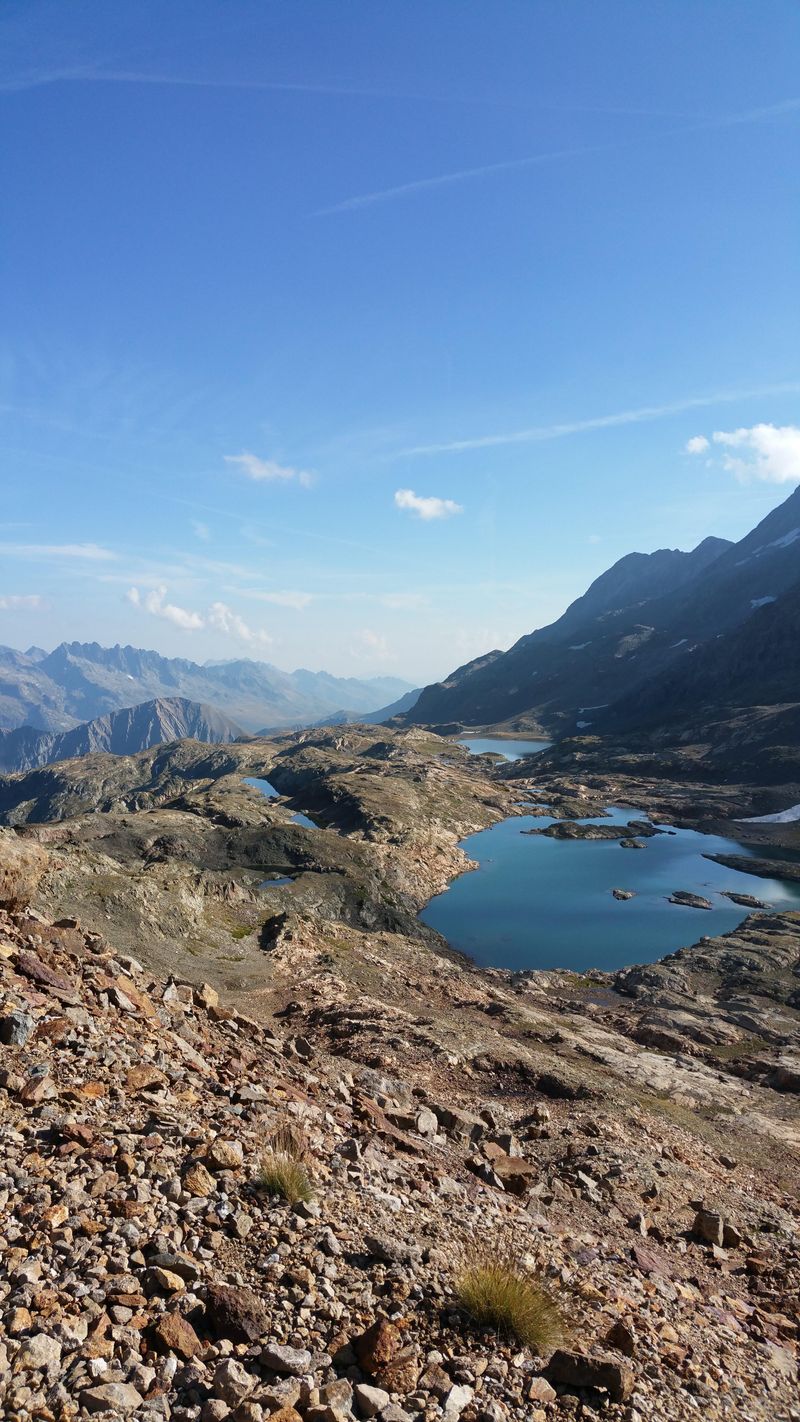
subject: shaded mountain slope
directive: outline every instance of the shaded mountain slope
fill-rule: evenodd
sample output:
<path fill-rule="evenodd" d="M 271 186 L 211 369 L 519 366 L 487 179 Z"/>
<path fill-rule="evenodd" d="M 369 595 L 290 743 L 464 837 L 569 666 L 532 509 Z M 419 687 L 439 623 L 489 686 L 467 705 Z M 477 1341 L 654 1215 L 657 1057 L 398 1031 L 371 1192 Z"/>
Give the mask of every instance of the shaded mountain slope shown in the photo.
<path fill-rule="evenodd" d="M 800 579 L 800 489 L 796 491 L 735 546 L 709 538 L 689 555 L 664 549 L 650 555 L 629 555 L 595 581 L 556 623 L 520 639 L 507 653 L 493 653 L 456 671 L 442 683 L 425 688 L 405 720 L 422 724 L 491 725 L 522 717 L 534 718 L 556 734 L 585 728 L 603 718 L 604 709 L 676 669 L 703 644 L 746 624 L 758 611 L 785 595 Z"/>
<path fill-rule="evenodd" d="M 98 751 L 119 755 L 131 755 L 163 743 L 188 738 L 210 743 L 231 742 L 244 734 L 239 726 L 211 706 L 192 702 L 183 698 L 162 698 L 107 714 L 62 733 L 41 732 L 30 726 L 23 726 L 11 731 L 0 731 L 0 771 L 7 774 L 31 769 Z"/>

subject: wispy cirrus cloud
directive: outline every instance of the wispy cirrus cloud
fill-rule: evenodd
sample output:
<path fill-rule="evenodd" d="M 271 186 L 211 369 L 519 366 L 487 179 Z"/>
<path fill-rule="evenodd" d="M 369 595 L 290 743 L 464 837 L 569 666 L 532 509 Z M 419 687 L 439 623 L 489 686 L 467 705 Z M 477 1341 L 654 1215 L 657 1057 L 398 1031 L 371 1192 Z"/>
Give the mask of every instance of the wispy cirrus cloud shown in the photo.
<path fill-rule="evenodd" d="M 689 397 L 676 401 L 639 407 L 609 414 L 491 434 L 418 445 L 402 449 L 389 457 L 396 458 L 458 452 L 509 445 L 549 441 L 591 431 L 649 422 L 697 409 L 746 400 L 800 392 L 800 381 L 790 381 L 754 389 L 720 391 L 707 395 Z"/>
<path fill-rule="evenodd" d="M 401 184 L 356 195 L 317 210 L 312 216 L 321 217 L 356 210 L 430 190 L 451 186 L 501 173 L 524 169 L 566 158 L 582 156 L 618 146 L 617 144 L 608 144 L 558 149 L 489 164 L 484 164 L 411 180 Z"/>
<path fill-rule="evenodd" d="M 750 427 L 743 427 L 729 431 L 718 430 L 713 432 L 710 440 L 704 435 L 695 436 L 686 443 L 686 451 L 691 454 L 714 453 L 715 448 L 721 450 L 721 465 L 741 482 L 757 481 L 780 484 L 800 481 L 800 428 L 793 426 L 778 426 L 768 423 L 760 423 Z"/>
<path fill-rule="evenodd" d="M 8 556 L 14 556 L 33 559 L 51 559 L 60 558 L 86 560 L 92 562 L 102 562 L 114 560 L 119 556 L 110 550 L 93 543 L 67 544 L 29 544 L 4 542 L 0 544 L 0 551 Z"/>
<path fill-rule="evenodd" d="M 322 217 L 360 209 L 410 196 L 428 190 L 439 189 L 508 172 L 523 170 L 560 160 L 590 156 L 714 129 L 759 123 L 789 115 L 800 110 L 800 98 L 791 97 L 774 104 L 750 109 L 735 114 L 700 116 L 665 130 L 645 134 L 638 132 L 634 137 L 603 143 L 556 149 L 493 163 L 466 167 L 435 175 L 425 176 L 394 185 L 351 196 L 317 210 L 312 216 Z"/>
<path fill-rule="evenodd" d="M 263 459 L 250 452 L 246 451 L 239 455 L 224 455 L 225 462 L 238 468 L 250 479 L 256 482 L 285 482 L 294 481 L 307 488 L 313 484 L 314 476 L 311 472 L 282 464 L 270 459 Z"/>
<path fill-rule="evenodd" d="M 394 501 L 396 507 L 409 512 L 424 521 L 444 519 L 463 512 L 463 507 L 453 500 L 434 496 L 419 496 L 413 491 L 409 489 L 400 489 L 395 492 Z"/>
<path fill-rule="evenodd" d="M 266 591 L 253 588 L 242 588 L 237 590 L 239 594 L 255 600 L 299 611 L 303 610 L 312 603 L 314 597 L 311 593 L 291 590 Z"/>
<path fill-rule="evenodd" d="M 0 610 L 5 611 L 28 610 L 43 610 L 47 605 L 45 599 L 37 594 L 6 594 L 0 596 Z"/>

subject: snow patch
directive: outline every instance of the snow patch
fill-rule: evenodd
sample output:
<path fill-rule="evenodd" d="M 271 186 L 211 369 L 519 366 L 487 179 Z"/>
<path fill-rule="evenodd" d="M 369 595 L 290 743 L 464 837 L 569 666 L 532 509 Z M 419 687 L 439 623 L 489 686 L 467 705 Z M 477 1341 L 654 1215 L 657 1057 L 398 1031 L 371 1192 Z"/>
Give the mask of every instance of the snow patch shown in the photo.
<path fill-rule="evenodd" d="M 782 824 L 800 821 L 800 803 L 783 811 L 768 815 L 757 817 L 751 817 L 742 819 L 736 822 L 743 823 Z"/>
<path fill-rule="evenodd" d="M 671 649 L 675 649 L 681 646 L 686 644 L 688 640 L 687 638 L 683 638 L 671 646 Z"/>
<path fill-rule="evenodd" d="M 584 729 L 589 727 L 592 723 L 591 721 L 583 720 L 578 720 L 576 723 L 576 727 L 579 729 Z"/>
<path fill-rule="evenodd" d="M 792 544 L 800 538 L 800 528 L 795 528 L 786 534 L 772 541 L 767 547 L 785 548 Z"/>
<path fill-rule="evenodd" d="M 569 650 L 579 651 L 584 649 L 592 643 L 588 642 L 581 644 L 570 645 Z"/>
<path fill-rule="evenodd" d="M 755 610 L 761 607 L 776 602 L 776 597 L 769 595 L 751 599 L 751 608 Z"/>

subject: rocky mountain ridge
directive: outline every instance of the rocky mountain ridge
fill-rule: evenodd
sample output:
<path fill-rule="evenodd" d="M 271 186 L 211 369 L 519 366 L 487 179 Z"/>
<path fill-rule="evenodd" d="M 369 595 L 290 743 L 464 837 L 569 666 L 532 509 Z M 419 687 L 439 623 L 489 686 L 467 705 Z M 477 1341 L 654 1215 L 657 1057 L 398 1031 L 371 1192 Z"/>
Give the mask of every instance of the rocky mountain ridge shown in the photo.
<path fill-rule="evenodd" d="M 441 684 L 425 688 L 403 722 L 432 725 L 540 725 L 558 737 L 589 729 L 600 734 L 614 723 L 618 705 L 624 702 L 626 730 L 637 730 L 637 706 L 664 704 L 664 689 L 688 727 L 697 706 L 692 693 L 694 663 L 703 666 L 709 659 L 717 667 L 716 678 L 706 677 L 707 691 L 718 707 L 735 695 L 737 707 L 770 704 L 774 696 L 799 702 L 800 652 L 791 634 L 800 584 L 800 488 L 738 544 L 708 538 L 691 555 L 665 550 L 649 555 L 629 555 L 604 574 L 554 624 L 522 638 L 506 653 L 493 652 L 459 669 Z M 788 626 L 781 638 L 785 669 L 781 686 L 761 676 L 757 658 L 751 665 L 737 647 L 757 642 L 771 620 L 760 616 L 776 604 L 775 618 Z M 725 663 L 737 663 L 738 673 L 729 677 Z"/>
<path fill-rule="evenodd" d="M 211 706 L 195 703 L 182 698 L 160 698 L 100 717 L 62 733 L 42 732 L 26 725 L 11 731 L 0 731 L 0 773 L 7 774 L 34 769 L 50 763 L 98 752 L 127 755 L 167 742 L 190 738 L 209 743 L 230 742 L 245 734 L 242 729 Z"/>

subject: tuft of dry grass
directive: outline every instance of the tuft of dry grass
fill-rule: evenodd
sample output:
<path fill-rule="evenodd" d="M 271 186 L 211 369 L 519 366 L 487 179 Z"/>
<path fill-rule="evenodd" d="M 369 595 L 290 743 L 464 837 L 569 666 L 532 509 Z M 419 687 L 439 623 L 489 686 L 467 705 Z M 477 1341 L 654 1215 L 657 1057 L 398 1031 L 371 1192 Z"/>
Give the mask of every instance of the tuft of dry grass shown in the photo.
<path fill-rule="evenodd" d="M 307 1151 L 305 1139 L 299 1128 L 290 1122 L 283 1122 L 271 1134 L 267 1143 L 267 1148 L 261 1157 L 256 1182 L 259 1188 L 272 1195 L 276 1195 L 291 1204 L 301 1201 L 308 1203 L 312 1200 L 314 1194 L 307 1166 Z"/>
<path fill-rule="evenodd" d="M 478 1325 L 494 1328 L 500 1333 L 514 1338 L 540 1356 L 546 1356 L 563 1341 L 564 1331 L 558 1305 L 532 1274 L 526 1269 L 509 1245 L 499 1244 L 497 1248 L 476 1247 L 466 1254 L 455 1281 L 456 1296 L 461 1309 Z"/>

